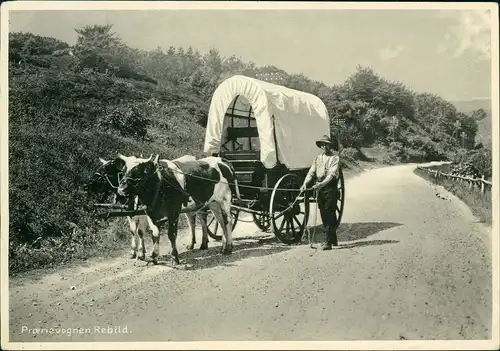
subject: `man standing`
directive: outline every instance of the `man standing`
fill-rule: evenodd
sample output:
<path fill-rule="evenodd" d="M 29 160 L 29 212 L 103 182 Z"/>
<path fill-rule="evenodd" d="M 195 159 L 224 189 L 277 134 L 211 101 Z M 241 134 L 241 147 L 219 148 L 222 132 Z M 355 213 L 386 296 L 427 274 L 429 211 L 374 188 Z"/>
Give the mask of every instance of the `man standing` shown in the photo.
<path fill-rule="evenodd" d="M 337 199 L 338 195 L 337 188 L 340 160 L 338 153 L 338 145 L 332 142 L 330 137 L 326 135 L 321 139 L 316 141 L 316 145 L 324 151 L 315 158 L 300 190 L 305 190 L 310 182 L 314 180 L 315 184 L 312 186 L 312 190 L 316 190 L 318 193 L 317 201 L 323 223 L 327 236 L 327 241 L 320 246 L 324 250 L 331 250 L 332 246 L 338 246 L 338 242 L 336 232 L 336 220 Z"/>

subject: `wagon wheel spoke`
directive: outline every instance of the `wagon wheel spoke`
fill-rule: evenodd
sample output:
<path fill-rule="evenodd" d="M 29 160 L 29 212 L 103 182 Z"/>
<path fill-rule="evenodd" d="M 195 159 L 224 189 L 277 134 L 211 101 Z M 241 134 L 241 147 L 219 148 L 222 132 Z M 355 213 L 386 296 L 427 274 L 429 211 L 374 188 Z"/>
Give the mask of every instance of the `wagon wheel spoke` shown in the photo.
<path fill-rule="evenodd" d="M 279 228 L 279 232 L 280 232 L 282 231 L 285 224 L 287 222 L 285 218 L 281 223 Z"/>
<path fill-rule="evenodd" d="M 278 214 L 274 216 L 275 220 L 280 218 L 284 216 L 286 214 L 286 210 L 279 212 Z"/>
<path fill-rule="evenodd" d="M 293 234 L 295 234 L 294 222 L 295 216 L 294 216 L 292 217 L 291 218 L 289 222 L 290 224 L 290 228 Z"/>
<path fill-rule="evenodd" d="M 277 219 L 282 217 L 290 210 L 286 208 L 285 209 L 279 212 L 277 213 L 279 214 L 274 215 L 274 219 Z"/>
<path fill-rule="evenodd" d="M 215 218 L 216 217 L 212 217 L 209 223 L 207 223 L 207 226 L 210 227 L 210 225 L 214 222 Z"/>
<path fill-rule="evenodd" d="M 298 225 L 300 230 L 304 229 L 303 228 L 302 224 L 300 222 L 297 218 L 298 217 L 294 216 L 293 219 L 294 222 Z"/>

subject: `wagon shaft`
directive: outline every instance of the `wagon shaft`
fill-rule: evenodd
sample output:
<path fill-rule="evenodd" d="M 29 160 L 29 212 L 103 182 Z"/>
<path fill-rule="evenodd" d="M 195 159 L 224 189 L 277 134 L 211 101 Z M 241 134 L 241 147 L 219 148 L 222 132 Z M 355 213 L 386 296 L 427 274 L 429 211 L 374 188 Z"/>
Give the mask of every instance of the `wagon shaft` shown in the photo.
<path fill-rule="evenodd" d="M 198 211 L 202 209 L 205 205 L 206 204 L 199 204 L 197 205 L 192 205 L 181 209 L 181 213 L 188 213 Z"/>
<path fill-rule="evenodd" d="M 120 211 L 109 211 L 105 213 L 99 214 L 96 216 L 103 218 L 120 217 L 131 216 L 131 217 L 139 215 L 143 215 L 145 214 L 145 210 L 122 210 Z"/>
<path fill-rule="evenodd" d="M 128 210 L 129 208 L 129 206 L 128 205 L 116 204 L 96 204 L 93 206 L 103 208 L 107 208 L 121 210 Z M 135 210 L 129 210 L 132 211 L 143 211 L 148 207 L 144 206 L 140 206 Z"/>

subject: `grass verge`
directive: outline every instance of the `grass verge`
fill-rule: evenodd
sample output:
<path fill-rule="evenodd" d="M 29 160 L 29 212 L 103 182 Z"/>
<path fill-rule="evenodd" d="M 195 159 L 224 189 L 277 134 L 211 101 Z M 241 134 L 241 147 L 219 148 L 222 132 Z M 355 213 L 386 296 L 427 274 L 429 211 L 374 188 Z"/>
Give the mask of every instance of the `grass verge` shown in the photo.
<path fill-rule="evenodd" d="M 491 189 L 486 188 L 485 192 L 482 194 L 480 188 L 476 187 L 471 188 L 452 179 L 446 178 L 440 178 L 436 179 L 424 170 L 417 169 L 413 172 L 433 184 L 440 185 L 463 201 L 471 210 L 474 215 L 479 218 L 481 222 L 491 226 L 492 222 L 492 206 Z M 431 169 L 435 169 L 434 167 L 430 167 Z"/>

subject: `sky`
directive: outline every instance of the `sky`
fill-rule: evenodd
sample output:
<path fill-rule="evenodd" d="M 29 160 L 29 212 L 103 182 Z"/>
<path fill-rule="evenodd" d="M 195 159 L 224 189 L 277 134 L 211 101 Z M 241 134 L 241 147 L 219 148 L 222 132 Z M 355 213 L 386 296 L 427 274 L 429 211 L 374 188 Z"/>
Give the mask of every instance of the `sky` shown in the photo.
<path fill-rule="evenodd" d="M 274 65 L 290 73 L 301 73 L 310 78 L 330 85 L 343 83 L 356 69 L 356 65 L 368 66 L 385 79 L 400 81 L 417 92 L 435 93 L 450 101 L 491 98 L 491 21 L 489 12 L 481 10 L 327 10 L 167 10 L 100 10 L 92 11 L 76 10 L 12 11 L 10 15 L 10 31 L 20 31 L 58 38 L 72 45 L 76 42 L 77 34 L 73 29 L 92 24 L 112 24 L 115 31 L 130 48 L 153 49 L 159 47 L 167 50 L 169 46 L 191 47 L 205 53 L 212 47 L 217 48 L 224 57 L 235 55 L 245 61 L 252 61 L 259 65 Z"/>

